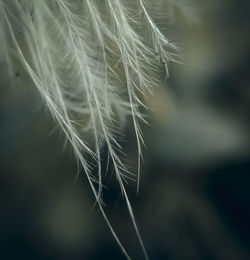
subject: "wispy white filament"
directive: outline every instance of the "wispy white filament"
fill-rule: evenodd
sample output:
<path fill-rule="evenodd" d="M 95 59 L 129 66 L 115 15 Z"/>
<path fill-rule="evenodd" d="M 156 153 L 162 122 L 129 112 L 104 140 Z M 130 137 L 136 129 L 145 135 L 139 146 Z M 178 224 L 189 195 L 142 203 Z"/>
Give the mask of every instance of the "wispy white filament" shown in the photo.
<path fill-rule="evenodd" d="M 170 54 L 174 47 L 160 31 L 149 14 L 143 0 L 128 1 L 118 0 L 77 0 L 73 1 L 65 0 L 0 0 L 0 37 L 1 43 L 0 58 L 12 72 L 11 60 L 13 56 L 19 60 L 43 98 L 52 114 L 63 130 L 85 172 L 100 209 L 116 240 L 128 259 L 131 259 L 116 235 L 105 214 L 102 204 L 102 187 L 101 146 L 105 142 L 108 148 L 109 157 L 113 164 L 116 178 L 119 184 L 127 205 L 132 222 L 145 257 L 148 259 L 134 216 L 124 183 L 129 174 L 121 158 L 122 151 L 117 139 L 119 128 L 125 117 L 131 116 L 137 142 L 138 156 L 138 185 L 139 185 L 141 149 L 143 138 L 139 123 L 144 120 L 139 108 L 144 105 L 143 99 L 151 92 L 154 86 L 158 84 L 157 76 L 163 66 L 167 71 L 168 62 L 173 59 Z M 98 169 L 97 177 L 93 175 L 90 164 L 85 158 L 86 153 L 95 159 Z M 88 145 L 84 140 L 84 134 L 91 131 L 95 146 Z M 95 188 L 94 182 L 98 182 L 98 188 Z"/>

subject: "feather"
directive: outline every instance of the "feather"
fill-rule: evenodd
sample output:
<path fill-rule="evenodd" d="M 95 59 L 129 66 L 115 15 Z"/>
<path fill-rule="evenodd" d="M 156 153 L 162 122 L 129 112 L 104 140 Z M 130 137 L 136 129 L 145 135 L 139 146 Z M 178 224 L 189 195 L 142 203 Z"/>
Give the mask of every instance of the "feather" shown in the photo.
<path fill-rule="evenodd" d="M 200 23 L 201 8 L 199 8 L 199 5 L 197 1 L 193 0 L 159 0 L 152 2 L 154 1 L 148 0 L 144 0 L 146 3 L 147 9 L 150 10 L 150 14 L 157 20 L 161 20 L 162 17 L 164 22 L 167 16 L 169 21 L 176 22 L 178 19 L 178 14 L 180 15 L 183 20 L 184 18 L 185 23 L 190 24 L 188 25 L 195 23 Z"/>
<path fill-rule="evenodd" d="M 94 0 L 75 1 L 61 0 L 22 0 L 18 1 L 0 0 L 0 38 L 2 46 L 0 54 L 1 61 L 5 63 L 12 72 L 12 52 L 21 63 L 44 100 L 52 115 L 64 131 L 66 137 L 72 146 L 75 154 L 85 172 L 92 190 L 103 216 L 116 240 L 126 257 L 130 257 L 114 231 L 103 209 L 102 190 L 101 148 L 104 141 L 108 148 L 109 157 L 114 167 L 115 175 L 125 199 L 132 222 L 145 257 L 148 257 L 139 232 L 125 186 L 126 180 L 130 175 L 125 166 L 122 159 L 122 149 L 117 140 L 119 129 L 125 118 L 131 117 L 137 142 L 138 157 L 137 192 L 139 187 L 140 175 L 140 162 L 142 155 L 143 136 L 140 126 L 140 121 L 145 121 L 139 107 L 145 107 L 144 100 L 158 83 L 159 73 L 163 64 L 168 74 L 168 62 L 174 60 L 172 53 L 177 49 L 160 31 L 147 10 L 144 0 L 129 1 L 115 0 L 106 0 L 102 1 Z M 86 153 L 95 160 L 98 167 L 97 177 L 92 174 L 90 162 L 86 158 Z M 89 145 L 84 139 L 84 134 L 91 131 L 93 138 L 94 146 Z M 93 183 L 98 182 L 98 189 Z"/>

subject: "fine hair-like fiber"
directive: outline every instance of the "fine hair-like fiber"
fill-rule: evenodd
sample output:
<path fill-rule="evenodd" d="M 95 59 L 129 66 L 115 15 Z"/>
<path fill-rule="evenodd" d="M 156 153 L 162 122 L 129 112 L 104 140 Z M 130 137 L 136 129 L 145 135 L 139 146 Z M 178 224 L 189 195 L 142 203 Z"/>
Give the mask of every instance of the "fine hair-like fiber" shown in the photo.
<path fill-rule="evenodd" d="M 139 108 L 144 105 L 144 98 L 152 92 L 154 87 L 158 84 L 159 74 L 163 67 L 168 74 L 168 62 L 173 60 L 176 47 L 168 41 L 158 28 L 148 12 L 146 1 L 142 0 L 126 1 L 120 0 L 0 0 L 0 60 L 7 66 L 10 77 L 13 76 L 13 59 L 19 61 L 41 95 L 52 115 L 64 131 L 66 138 L 72 146 L 77 159 L 84 170 L 101 212 L 118 244 L 127 258 L 131 259 L 112 227 L 103 209 L 102 190 L 101 149 L 103 143 L 107 144 L 109 156 L 114 168 L 115 175 L 127 205 L 130 216 L 145 258 L 149 259 L 136 223 L 132 208 L 126 192 L 125 183 L 130 174 L 123 163 L 121 147 L 117 141 L 119 130 L 127 117 L 131 117 L 137 142 L 138 160 L 137 185 L 138 191 L 140 176 L 140 162 L 142 151 L 143 138 L 139 123 L 145 120 Z M 94 159 L 98 168 L 97 175 L 92 174 L 90 162 L 86 158 L 86 153 Z M 95 144 L 91 147 L 84 139 L 84 134 L 90 130 Z M 156 0 L 161 4 L 168 1 Z M 94 182 L 98 183 L 97 189 Z"/>

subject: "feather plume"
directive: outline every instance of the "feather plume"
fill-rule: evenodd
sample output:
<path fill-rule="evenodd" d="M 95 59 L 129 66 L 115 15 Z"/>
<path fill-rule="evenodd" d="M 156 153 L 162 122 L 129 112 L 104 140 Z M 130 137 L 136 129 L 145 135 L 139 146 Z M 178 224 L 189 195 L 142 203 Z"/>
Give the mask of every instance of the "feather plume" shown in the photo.
<path fill-rule="evenodd" d="M 140 110 L 141 105 L 145 107 L 144 100 L 158 83 L 157 79 L 162 66 L 168 74 L 168 62 L 174 59 L 172 54 L 176 49 L 160 31 L 147 10 L 147 6 L 143 0 L 130 1 L 114 0 L 77 0 L 73 1 L 63 0 L 19 0 L 0 0 L 0 38 L 1 42 L 0 59 L 7 65 L 11 77 L 13 57 L 19 60 L 44 100 L 52 115 L 64 131 L 66 138 L 71 144 L 75 154 L 85 172 L 99 207 L 111 231 L 126 257 L 130 257 L 114 231 L 103 209 L 102 193 L 101 147 L 104 141 L 108 148 L 109 157 L 113 164 L 116 178 L 121 188 L 135 230 L 145 257 L 148 257 L 139 232 L 124 183 L 129 174 L 121 158 L 122 149 L 117 141 L 118 131 L 125 118 L 131 117 L 137 142 L 138 156 L 138 164 L 137 191 L 139 186 L 140 170 L 140 160 L 142 156 L 142 150 L 143 138 L 139 123 L 145 120 Z M 98 167 L 97 177 L 92 174 L 90 162 L 86 159 L 86 153 L 95 160 Z M 84 134 L 91 131 L 94 142 L 93 148 L 84 141 Z M 98 189 L 93 183 L 98 182 Z"/>

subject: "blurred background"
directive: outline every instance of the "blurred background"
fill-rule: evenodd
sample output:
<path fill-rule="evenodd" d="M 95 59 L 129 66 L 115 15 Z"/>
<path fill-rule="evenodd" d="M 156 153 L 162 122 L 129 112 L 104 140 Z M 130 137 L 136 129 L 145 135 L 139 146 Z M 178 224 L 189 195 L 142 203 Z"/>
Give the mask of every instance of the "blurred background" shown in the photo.
<path fill-rule="evenodd" d="M 250 66 L 249 1 L 225 0 L 184 1 L 177 0 L 170 6 L 163 5 L 167 10 L 167 18 L 161 17 L 156 9 L 151 12 L 156 21 L 171 41 L 177 43 L 180 48 L 180 59 L 184 64 L 170 64 L 170 77 L 164 85 L 156 89 L 148 104 L 154 112 L 149 112 L 150 126 L 142 125 L 145 139 L 144 159 L 139 195 L 136 194 L 136 184 L 131 182 L 127 187 L 143 239 L 151 259 L 250 259 Z M 64 146 L 64 137 L 44 106 L 38 94 L 34 89 L 23 83 L 27 80 L 19 69 L 16 73 L 16 79 L 10 83 L 4 76 L 6 69 L 1 63 L 0 99 L 0 259 L 87 259 L 125 259 L 98 210 L 83 171 L 75 182 L 77 167 L 73 153 L 69 147 Z M 104 193 L 105 209 L 115 229 L 134 259 L 143 259 L 125 204 L 113 174 L 112 165 L 109 165 L 105 179 L 106 188 Z M 126 152 L 131 171 L 136 171 L 136 141 L 128 125 L 122 146 Z M 104 166 L 108 163 L 104 146 L 102 162 Z"/>

